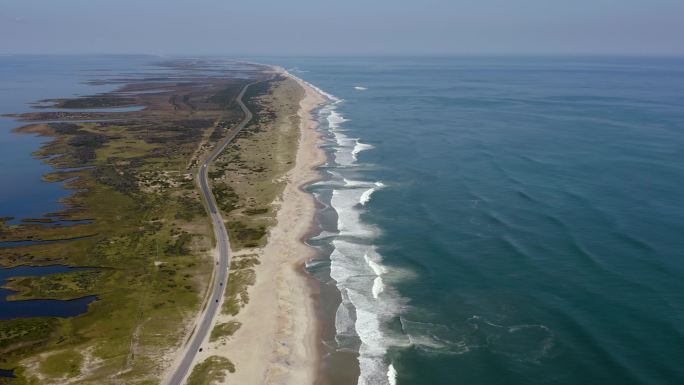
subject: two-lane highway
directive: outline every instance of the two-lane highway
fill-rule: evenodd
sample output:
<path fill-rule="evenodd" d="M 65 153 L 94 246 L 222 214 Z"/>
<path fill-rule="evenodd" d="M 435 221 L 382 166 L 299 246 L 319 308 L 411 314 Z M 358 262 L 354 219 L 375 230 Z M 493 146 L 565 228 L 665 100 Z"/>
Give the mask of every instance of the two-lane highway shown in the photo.
<path fill-rule="evenodd" d="M 242 89 L 236 100 L 244 114 L 243 120 L 232 131 L 209 155 L 201 165 L 197 175 L 199 186 L 210 215 L 219 253 L 219 257 L 217 262 L 213 281 L 209 290 L 210 295 L 189 342 L 186 346 L 182 357 L 174 371 L 167 381 L 167 385 L 181 385 L 187 376 L 196 355 L 206 339 L 221 302 L 230 267 L 230 247 L 229 240 L 225 226 L 208 181 L 208 167 L 252 118 L 252 113 L 245 105 L 242 100 L 246 90 L 253 83 L 249 83 Z"/>

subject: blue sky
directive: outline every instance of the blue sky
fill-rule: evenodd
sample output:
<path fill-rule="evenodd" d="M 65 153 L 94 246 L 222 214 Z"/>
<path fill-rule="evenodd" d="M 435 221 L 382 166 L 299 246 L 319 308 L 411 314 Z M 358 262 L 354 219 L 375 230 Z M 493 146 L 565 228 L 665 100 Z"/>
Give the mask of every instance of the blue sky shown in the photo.
<path fill-rule="evenodd" d="M 684 54 L 684 0 L 364 0 L 121 0 L 0 0 L 0 53 L 111 53 L 273 55 L 419 54 Z"/>

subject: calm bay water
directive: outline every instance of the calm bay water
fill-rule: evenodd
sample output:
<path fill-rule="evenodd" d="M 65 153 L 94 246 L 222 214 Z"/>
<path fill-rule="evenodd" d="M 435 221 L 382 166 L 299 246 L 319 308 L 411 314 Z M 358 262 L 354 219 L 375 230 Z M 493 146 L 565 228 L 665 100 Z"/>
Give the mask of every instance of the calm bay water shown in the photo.
<path fill-rule="evenodd" d="M 70 300 L 37 299 L 31 300 L 7 301 L 6 297 L 15 293 L 11 290 L 0 288 L 0 320 L 33 317 L 71 317 L 86 313 L 89 304 L 98 298 L 95 296 L 87 296 Z M 0 286 L 4 285 L 7 279 L 13 277 L 42 276 L 50 274 L 65 273 L 76 270 L 76 269 L 64 266 L 54 265 L 37 267 L 27 266 L 21 266 L 13 268 L 0 268 Z"/>
<path fill-rule="evenodd" d="M 53 108 L 34 109 L 33 104 L 45 99 L 64 98 L 86 95 L 90 95 L 113 90 L 117 85 L 100 85 L 92 81 L 115 78 L 127 78 L 138 76 L 142 73 L 155 73 L 166 70 L 150 65 L 160 59 L 156 57 L 136 56 L 19 56 L 0 56 L 0 115 L 37 111 L 60 111 Z M 12 118 L 0 116 L 0 178 L 2 185 L 0 192 L 0 217 L 15 217 L 14 223 L 23 218 L 40 218 L 46 214 L 61 210 L 63 206 L 57 201 L 69 195 L 69 191 L 64 190 L 61 183 L 47 183 L 42 181 L 42 176 L 54 170 L 43 162 L 32 155 L 48 139 L 30 135 L 14 134 L 11 130 L 23 124 Z M 115 111 L 135 110 L 139 107 L 126 107 Z M 90 111 L 107 111 L 111 109 L 94 109 Z"/>
<path fill-rule="evenodd" d="M 309 266 L 313 273 L 342 290 L 342 303 L 334 315 L 337 339 L 329 342 L 341 350 L 359 349 L 362 384 L 684 384 L 684 105 L 684 60 L 671 58 L 527 58 L 341 59 L 279 60 L 295 74 L 341 99 L 320 111 L 330 162 L 323 170 L 327 179 L 309 188 L 327 207 L 320 216 L 324 232 L 310 241 L 325 251 L 325 257 Z"/>
<path fill-rule="evenodd" d="M 33 104 L 44 99 L 73 97 L 80 95 L 89 95 L 112 90 L 116 85 L 98 85 L 90 82 L 117 76 L 132 76 L 142 73 L 160 71 L 157 67 L 148 65 L 157 58 L 134 56 L 0 56 L 0 115 L 33 111 Z M 71 193 L 60 183 L 49 183 L 42 180 L 43 175 L 55 170 L 33 155 L 49 138 L 15 133 L 11 130 L 23 124 L 12 118 L 0 116 L 0 213 L 0 217 L 15 217 L 8 223 L 15 224 L 24 218 L 40 218 L 64 208 L 58 201 Z M 28 317 L 72 317 L 86 312 L 90 303 L 97 299 L 94 295 L 67 301 L 38 299 L 32 300 L 7 301 L 6 297 L 15 292 L 0 288 L 0 320 Z M 9 278 L 19 276 L 38 276 L 65 272 L 73 270 L 65 266 L 47 266 L 39 267 L 21 266 L 13 268 L 0 268 L 0 286 Z M 46 242 L 29 240 L 14 242 L 0 242 L 0 267 L 7 248 Z M 64 226 L 82 223 L 89 221 L 61 221 L 57 218 L 54 222 Z M 0 377 L 7 376 L 12 372 L 0 371 Z M 53 111 L 57 109 L 41 109 L 36 111 Z M 117 110 L 131 110 L 131 107 Z"/>

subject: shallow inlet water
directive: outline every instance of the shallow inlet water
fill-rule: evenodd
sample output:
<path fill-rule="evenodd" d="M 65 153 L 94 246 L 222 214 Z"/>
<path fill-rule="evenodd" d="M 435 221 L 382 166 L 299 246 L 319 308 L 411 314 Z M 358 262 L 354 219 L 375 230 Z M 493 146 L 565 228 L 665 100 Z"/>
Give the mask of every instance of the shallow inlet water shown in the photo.
<path fill-rule="evenodd" d="M 312 59 L 262 58 L 279 64 L 338 98 L 320 112 L 330 163 L 322 168 L 327 179 L 308 188 L 322 204 L 319 220 L 323 231 L 309 242 L 319 247 L 323 256 L 309 264 L 310 271 L 322 280 L 324 288 L 337 287 L 341 292 L 342 306 L 323 305 L 332 335 L 325 343 L 334 353 L 326 358 L 328 376 L 333 384 L 354 383 L 340 366 L 352 363 L 345 352 L 360 352 L 360 384 L 684 384 L 684 237 L 684 60 L 675 58 L 488 58 L 364 58 Z"/>
<path fill-rule="evenodd" d="M 11 290 L 0 288 L 0 320 L 33 317 L 73 317 L 84 313 L 88 310 L 88 305 L 97 299 L 96 296 L 88 296 L 71 300 L 48 300 L 44 299 L 28 300 L 8 301 L 6 297 L 16 292 Z M 37 267 L 31 266 L 22 266 L 11 268 L 0 268 L 0 286 L 4 285 L 7 279 L 14 277 L 37 276 L 69 272 L 78 269 L 64 266 L 54 265 Z"/>
<path fill-rule="evenodd" d="M 46 99 L 55 99 L 97 94 L 115 89 L 119 85 L 95 85 L 87 82 L 108 78 L 117 73 L 128 71 L 137 71 L 141 73 L 154 72 L 156 67 L 149 65 L 159 58 L 141 56 L 19 56 L 4 56 L 0 58 L 0 114 L 13 114 L 33 111 L 38 112 L 46 112 L 54 109 L 33 108 L 34 103 Z M 14 217 L 13 224 L 18 223 L 21 218 L 41 218 L 47 213 L 59 212 L 63 207 L 58 201 L 70 194 L 63 187 L 64 183 L 48 183 L 41 180 L 42 176 L 56 170 L 32 156 L 49 138 L 13 133 L 12 129 L 27 124 L 8 117 L 0 117 L 0 177 L 4 182 L 0 194 L 0 217 Z M 120 108 L 89 109 L 86 111 L 134 111 L 140 109 L 140 105 Z M 62 109 L 71 112 L 80 111 L 77 109 Z"/>

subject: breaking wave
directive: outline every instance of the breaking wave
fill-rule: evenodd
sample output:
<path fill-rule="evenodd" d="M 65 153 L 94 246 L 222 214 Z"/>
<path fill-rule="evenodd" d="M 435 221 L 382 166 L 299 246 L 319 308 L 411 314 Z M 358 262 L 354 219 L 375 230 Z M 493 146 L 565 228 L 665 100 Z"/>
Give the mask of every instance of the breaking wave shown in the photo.
<path fill-rule="evenodd" d="M 384 187 L 384 183 L 383 185 L 382 182 L 375 182 L 375 186 L 363 192 L 363 193 L 360 198 L 359 203 L 363 206 L 365 206 L 370 200 L 373 193 L 379 189 Z"/>
<path fill-rule="evenodd" d="M 484 349 L 494 354 L 503 355 L 525 362 L 537 362 L 549 354 L 555 343 L 553 332 L 543 325 L 524 324 L 507 326 L 495 324 L 482 317 L 474 316 L 462 320 L 458 327 L 406 319 L 407 302 L 393 288 L 393 283 L 407 278 L 408 272 L 384 263 L 384 258 L 373 243 L 381 232 L 379 228 L 363 220 L 363 214 L 372 207 L 370 203 L 378 191 L 387 187 L 382 182 L 365 180 L 357 155 L 374 147 L 364 142 L 360 139 L 348 136 L 344 126 L 348 121 L 338 109 L 343 100 L 335 99 L 319 110 L 319 120 L 327 131 L 325 136 L 328 141 L 323 147 L 328 153 L 331 160 L 325 167 L 331 178 L 313 184 L 317 192 L 326 191 L 315 195 L 317 199 L 330 199 L 321 206 L 334 209 L 337 221 L 330 217 L 331 227 L 311 239 L 330 245 L 330 277 L 334 280 L 341 297 L 335 316 L 335 340 L 338 351 L 358 352 L 359 374 L 358 385 L 396 385 L 397 371 L 388 354 L 390 349 L 411 347 L 430 354 L 464 354 L 475 349 Z"/>
<path fill-rule="evenodd" d="M 373 148 L 373 146 L 369 144 L 361 143 L 359 139 L 357 139 L 356 138 L 354 147 L 351 153 L 355 160 L 358 154 L 363 151 L 368 150 Z"/>
<path fill-rule="evenodd" d="M 372 149 L 372 145 L 346 135 L 343 125 L 349 121 L 336 109 L 342 101 L 326 93 L 330 102 L 319 110 L 319 120 L 328 133 L 329 142 L 324 146 L 333 161 L 327 165 L 332 179 L 315 184 L 315 189 L 330 189 L 330 205 L 337 214 L 337 229 L 335 233 L 323 232 L 312 239 L 328 241 L 332 247 L 330 257 L 330 276 L 335 282 L 342 300 L 335 314 L 336 343 L 340 351 L 358 350 L 360 373 L 358 385 L 388 385 L 396 383 L 394 371 L 386 357 L 388 348 L 396 344 L 406 344 L 405 336 L 392 336 L 385 325 L 398 315 L 402 301 L 387 284 L 386 278 L 394 273 L 385 265 L 373 242 L 380 232 L 376 227 L 364 222 L 361 217 L 374 193 L 386 186 L 380 181 L 363 181 L 348 177 L 348 171 L 354 172 L 358 161 L 357 154 Z"/>
<path fill-rule="evenodd" d="M 397 373 L 392 363 L 391 365 L 390 363 L 387 374 L 389 384 L 392 385 L 396 385 L 397 381 L 396 380 Z"/>

